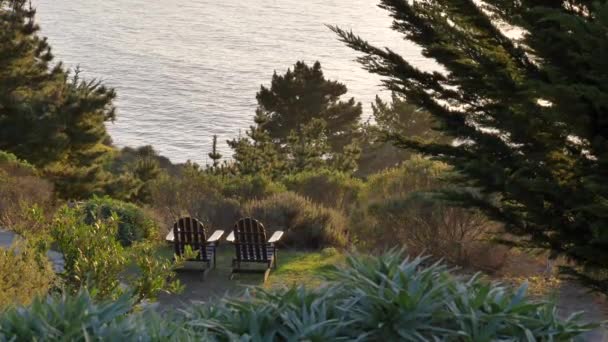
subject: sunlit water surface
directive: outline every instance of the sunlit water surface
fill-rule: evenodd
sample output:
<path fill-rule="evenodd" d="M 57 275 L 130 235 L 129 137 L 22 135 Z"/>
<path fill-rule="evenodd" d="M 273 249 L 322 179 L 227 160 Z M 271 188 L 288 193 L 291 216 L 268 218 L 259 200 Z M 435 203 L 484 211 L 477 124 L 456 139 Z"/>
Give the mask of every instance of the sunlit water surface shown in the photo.
<path fill-rule="evenodd" d="M 431 67 L 420 55 L 419 49 L 389 29 L 391 20 L 386 11 L 377 8 L 374 0 L 206 0 L 180 1 L 158 0 L 34 0 L 43 34 L 48 37 L 56 57 L 71 68 L 80 66 L 84 77 L 102 79 L 107 85 L 118 89 L 118 120 L 108 126 L 114 142 L 117 146 L 137 146 L 149 144 L 176 163 L 189 159 L 205 164 L 213 133 L 219 136 L 221 150 L 226 158 L 231 155 L 224 141 L 237 135 L 249 126 L 256 106 L 255 95 L 261 84 L 268 84 L 274 69 L 281 74 L 298 60 L 320 61 L 327 77 L 346 83 L 349 93 L 364 104 L 365 115 L 369 115 L 371 102 L 377 93 L 383 95 L 379 78 L 364 71 L 355 61 L 356 53 L 343 45 L 325 25 L 329 24 L 352 30 L 379 46 L 388 46 L 402 53 L 418 67 Z"/>

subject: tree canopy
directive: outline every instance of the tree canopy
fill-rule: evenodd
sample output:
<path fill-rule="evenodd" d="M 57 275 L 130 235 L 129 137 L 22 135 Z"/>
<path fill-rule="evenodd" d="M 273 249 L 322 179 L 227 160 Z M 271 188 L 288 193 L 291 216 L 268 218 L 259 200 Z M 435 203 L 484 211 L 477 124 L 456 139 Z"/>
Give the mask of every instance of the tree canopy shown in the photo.
<path fill-rule="evenodd" d="M 418 1 L 382 0 L 380 7 L 388 10 L 393 18 L 392 28 L 422 48 L 422 54 L 440 64 L 445 71 L 431 72 L 418 69 L 404 57 L 387 48 L 378 48 L 352 33 L 336 28 L 332 28 L 347 45 L 364 54 L 358 59 L 368 71 L 383 76 L 386 88 L 404 96 L 411 103 L 429 111 L 445 133 L 456 138 L 457 144 L 430 143 L 393 134 L 393 139 L 400 146 L 415 149 L 453 165 L 467 184 L 480 189 L 481 193 L 459 192 L 450 195 L 464 204 L 481 208 L 492 217 L 506 223 L 508 231 L 521 237 L 517 243 L 528 247 L 543 248 L 576 261 L 578 266 L 568 271 L 595 288 L 608 293 L 608 128 L 608 2 L 584 0 L 553 1 L 541 0 L 506 1 L 502 0 L 438 0 Z"/>
<path fill-rule="evenodd" d="M 286 172 L 298 172 L 316 168 L 329 167 L 350 173 L 356 169 L 360 152 L 357 139 L 359 132 L 359 121 L 361 113 L 361 103 L 356 103 L 352 98 L 347 102 L 339 101 L 339 97 L 346 92 L 346 86 L 335 81 L 329 81 L 324 78 L 319 61 L 311 68 L 303 62 L 296 62 L 293 71 L 288 70 L 285 75 L 280 76 L 274 73 L 270 88 L 262 87 L 257 94 L 258 104 L 253 125 L 246 131 L 244 136 L 240 136 L 227 142 L 234 152 L 233 156 L 235 169 L 242 174 L 260 174 L 279 176 Z"/>
<path fill-rule="evenodd" d="M 362 110 L 361 105 L 352 98 L 347 101 L 340 101 L 340 97 L 347 93 L 347 88 L 344 84 L 326 79 L 323 74 L 320 63 L 315 62 L 312 68 L 300 60 L 283 75 L 273 74 L 271 84 L 269 88 L 262 86 L 256 96 L 260 113 L 268 117 L 266 127 L 270 136 L 274 141 L 282 144 L 286 143 L 292 131 L 298 132 L 313 119 L 323 119 L 326 123 L 326 130 L 329 144 L 334 151 L 341 151 L 342 148 L 350 143 L 358 126 Z"/>
<path fill-rule="evenodd" d="M 412 151 L 395 147 L 392 142 L 385 140 L 387 134 L 396 134 L 429 142 L 434 141 L 452 142 L 450 138 L 433 129 L 436 124 L 428 112 L 417 106 L 410 104 L 402 97 L 392 92 L 390 103 L 377 96 L 372 106 L 372 119 L 363 125 L 362 147 L 357 173 L 363 177 L 395 166 L 411 157 Z"/>
<path fill-rule="evenodd" d="M 60 63 L 53 64 L 53 55 L 46 39 L 38 35 L 39 28 L 34 19 L 35 11 L 23 0 L 0 0 L 0 150 L 9 151 L 40 168 L 53 180 L 60 195 L 67 198 L 85 198 L 95 193 L 100 193 L 113 181 L 108 173 L 104 171 L 104 164 L 112 155 L 112 149 L 109 145 L 110 140 L 105 127 L 105 122 L 115 119 L 115 109 L 113 102 L 116 95 L 113 89 L 107 88 L 101 82 L 81 80 L 78 70 L 71 73 Z"/>

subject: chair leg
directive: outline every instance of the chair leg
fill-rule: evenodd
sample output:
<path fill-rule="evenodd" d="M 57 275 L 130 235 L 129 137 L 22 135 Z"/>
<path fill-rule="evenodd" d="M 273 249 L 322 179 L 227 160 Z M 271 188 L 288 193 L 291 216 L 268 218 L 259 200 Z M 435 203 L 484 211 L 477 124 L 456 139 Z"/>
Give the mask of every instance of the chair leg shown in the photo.
<path fill-rule="evenodd" d="M 207 267 L 203 270 L 203 279 L 202 279 L 203 281 L 206 280 L 207 276 L 211 269 L 211 264 L 209 263 L 207 263 Z"/>
<path fill-rule="evenodd" d="M 236 273 L 237 268 L 240 268 L 236 265 L 238 264 L 236 260 L 233 259 L 232 264 L 232 270 L 229 276 L 229 280 L 233 280 L 234 277 Z"/>
<path fill-rule="evenodd" d="M 273 261 L 274 269 L 277 269 L 278 265 L 278 249 L 275 249 Z"/>
<path fill-rule="evenodd" d="M 265 271 L 264 276 L 264 282 L 265 284 L 269 276 L 270 270 L 271 272 L 271 268 L 269 268 Z"/>

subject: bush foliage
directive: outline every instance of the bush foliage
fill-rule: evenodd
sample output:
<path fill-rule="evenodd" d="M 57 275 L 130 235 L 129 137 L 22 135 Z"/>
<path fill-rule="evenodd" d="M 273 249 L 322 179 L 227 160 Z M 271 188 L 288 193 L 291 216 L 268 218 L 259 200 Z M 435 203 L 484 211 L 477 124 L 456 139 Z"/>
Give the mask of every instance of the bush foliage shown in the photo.
<path fill-rule="evenodd" d="M 16 240 L 10 248 L 6 249 L 0 248 L 0 310 L 5 307 L 11 305 L 27 305 L 37 296 L 45 296 L 54 283 L 55 277 L 52 266 L 46 257 L 44 250 L 35 245 L 29 244 L 22 240 Z"/>
<path fill-rule="evenodd" d="M 285 192 L 260 200 L 252 200 L 243 207 L 243 214 L 261 220 L 270 231 L 277 230 L 285 230 L 285 235 L 281 241 L 285 245 L 297 248 L 309 248 L 316 249 L 326 247 L 345 247 L 347 243 L 347 219 L 338 211 L 320 206 L 296 194 L 289 192 Z"/>
<path fill-rule="evenodd" d="M 96 197 L 84 203 L 82 209 L 85 216 L 85 223 L 92 224 L 97 220 L 106 220 L 110 218 L 115 214 L 116 222 L 118 226 L 117 235 L 118 241 L 124 246 L 129 246 L 135 242 L 154 237 L 158 233 L 158 229 L 154 220 L 147 215 L 142 209 L 133 204 L 112 199 L 108 197 Z"/>
<path fill-rule="evenodd" d="M 506 230 L 515 237 L 505 242 L 524 248 L 538 248 L 573 261 L 564 271 L 598 291 L 608 294 L 608 259 L 608 113 L 607 107 L 608 75 L 606 33 L 608 26 L 608 2 L 587 0 L 547 1 L 530 0 L 432 1 L 381 0 L 379 6 L 388 11 L 392 22 L 391 28 L 409 43 L 420 47 L 422 55 L 442 66 L 442 70 L 416 68 L 416 57 L 398 54 L 392 47 L 376 46 L 351 31 L 332 27 L 342 41 L 362 55 L 358 59 L 365 69 L 383 78 L 383 85 L 414 104 L 428 110 L 441 133 L 455 139 L 441 143 L 424 141 L 398 132 L 390 134 L 390 139 L 400 147 L 409 148 L 451 164 L 460 175 L 459 184 L 473 184 L 481 193 L 453 192 L 450 198 L 469 208 L 477 208 L 493 219 L 503 223 Z"/>
<path fill-rule="evenodd" d="M 259 199 L 267 197 L 271 195 L 286 191 L 286 190 L 283 184 L 275 182 L 267 176 L 261 175 L 253 175 L 231 176 L 213 175 L 217 178 L 220 185 L 220 190 L 223 196 L 240 200 L 244 200 Z"/>
<path fill-rule="evenodd" d="M 151 195 L 153 205 L 162 217 L 166 227 L 171 227 L 174 221 L 178 218 L 185 215 L 195 217 L 212 226 L 220 228 L 230 227 L 238 218 L 239 204 L 237 200 L 225 197 L 221 192 L 221 187 L 218 182 L 221 178 L 207 174 L 192 167 L 187 167 L 180 177 L 163 176 L 151 185 Z"/>
<path fill-rule="evenodd" d="M 294 192 L 324 206 L 341 210 L 348 210 L 356 204 L 357 198 L 364 184 L 361 180 L 344 173 L 327 169 L 320 169 L 322 170 L 308 171 L 284 177 L 283 182 L 289 190 Z"/>
<path fill-rule="evenodd" d="M 0 151 L 0 227 L 17 231 L 24 234 L 35 231 L 37 227 L 31 219 L 31 208 L 40 212 L 53 206 L 54 204 L 53 191 L 53 185 L 39 176 L 38 172 L 33 166 L 26 162 L 18 159 L 12 154 L 6 152 Z"/>
<path fill-rule="evenodd" d="M 0 340 L 36 340 L 53 339 L 82 340 L 151 340 L 268 341 L 326 341 L 333 340 L 388 341 L 404 340 L 415 341 L 455 341 L 524 340 L 564 341 L 581 338 L 582 334 L 595 326 L 582 324 L 578 315 L 560 320 L 554 304 L 531 302 L 525 295 L 526 285 L 516 290 L 497 284 L 490 284 L 475 276 L 468 279 L 460 279 L 449 273 L 445 266 L 438 264 L 423 266 L 424 258 L 406 259 L 399 253 L 392 252 L 379 257 L 352 256 L 348 258 L 346 267 L 335 269 L 327 278 L 328 286 L 315 289 L 299 287 L 270 290 L 254 288 L 243 297 L 222 299 L 219 303 L 198 304 L 180 312 L 160 314 L 147 310 L 141 311 L 133 310 L 132 304 L 125 296 L 113 302 L 95 303 L 85 291 L 74 296 L 52 297 L 35 301 L 30 307 L 10 310 L 0 315 Z"/>
<path fill-rule="evenodd" d="M 98 220 L 91 224 L 86 224 L 82 217 L 77 211 L 63 207 L 55 218 L 51 230 L 53 238 L 64 257 L 65 263 L 65 270 L 62 275 L 67 289 L 77 291 L 81 288 L 89 288 L 97 298 L 116 298 L 121 294 L 120 281 L 120 275 L 127 263 L 124 248 L 116 238 L 118 230 L 118 226 L 116 222 Z M 117 218 L 116 214 L 113 218 Z"/>
<path fill-rule="evenodd" d="M 479 212 L 454 206 L 428 191 L 440 190 L 450 184 L 446 181 L 450 176 L 450 170 L 447 165 L 419 157 L 414 157 L 397 168 L 390 169 L 370 177 L 360 197 L 362 210 L 353 215 L 353 222 L 356 227 L 359 241 L 364 246 L 380 249 L 406 245 L 410 251 L 419 253 L 424 252 L 463 266 L 473 266 L 493 271 L 503 265 L 506 257 L 506 249 L 499 247 L 488 248 L 490 236 L 499 231 L 499 226 L 489 220 Z"/>
<path fill-rule="evenodd" d="M 117 233 L 119 229 L 119 219 L 117 214 L 113 214 L 109 219 L 99 219 L 88 225 L 86 218 L 77 210 L 64 207 L 55 216 L 51 229 L 51 234 L 65 260 L 65 270 L 61 275 L 64 281 L 65 290 L 74 293 L 86 288 L 94 297 L 102 299 L 109 298 L 117 298 L 126 293 L 131 293 L 139 300 L 154 298 L 161 291 L 175 292 L 179 290 L 179 283 L 172 280 L 175 276 L 172 270 L 172 261 L 158 258 L 153 252 L 153 248 L 144 242 L 138 243 L 130 248 L 124 247 L 117 238 Z"/>

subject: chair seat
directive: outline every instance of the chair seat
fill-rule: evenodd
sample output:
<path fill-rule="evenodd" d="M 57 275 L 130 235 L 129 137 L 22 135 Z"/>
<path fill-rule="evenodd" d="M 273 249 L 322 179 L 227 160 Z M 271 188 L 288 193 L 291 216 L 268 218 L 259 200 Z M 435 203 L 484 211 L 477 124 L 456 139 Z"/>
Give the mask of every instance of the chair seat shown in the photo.
<path fill-rule="evenodd" d="M 236 222 L 232 233 L 228 236 L 227 240 L 233 243 L 235 247 L 235 256 L 233 260 L 233 266 L 230 278 L 231 280 L 236 273 L 264 273 L 264 282 L 267 281 L 271 268 L 277 268 L 277 249 L 274 243 L 278 242 L 284 232 L 276 232 L 271 239 L 267 239 L 265 227 L 257 220 L 249 217 L 240 219 Z M 267 267 L 263 270 L 247 268 L 242 268 L 242 263 L 264 263 Z"/>
<path fill-rule="evenodd" d="M 175 255 L 179 256 L 183 256 L 186 249 L 191 248 L 196 254 L 196 257 L 187 259 L 187 261 L 196 261 L 206 263 L 205 274 L 210 268 L 215 267 L 216 261 L 216 247 L 223 233 L 222 229 L 215 231 L 208 240 L 204 225 L 199 220 L 189 217 L 184 217 L 175 222 L 172 232 L 166 236 L 166 240 L 174 244 Z"/>
<path fill-rule="evenodd" d="M 265 251 L 259 246 L 254 246 L 252 250 L 246 246 L 241 246 L 240 258 L 233 258 L 237 261 L 248 262 L 269 262 L 273 257 L 275 253 L 275 247 L 268 245 L 265 246 Z"/>

